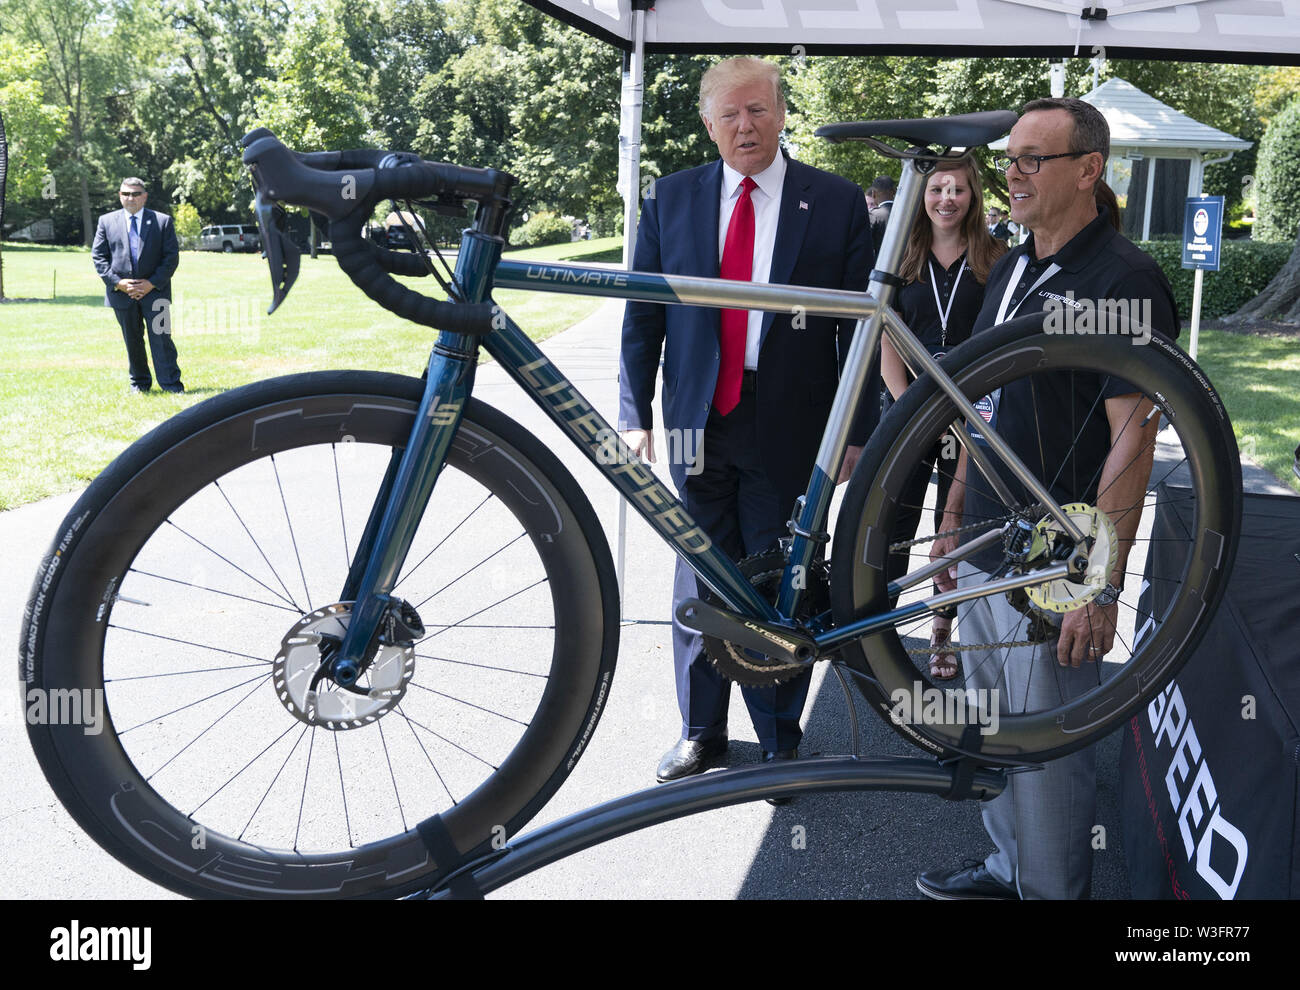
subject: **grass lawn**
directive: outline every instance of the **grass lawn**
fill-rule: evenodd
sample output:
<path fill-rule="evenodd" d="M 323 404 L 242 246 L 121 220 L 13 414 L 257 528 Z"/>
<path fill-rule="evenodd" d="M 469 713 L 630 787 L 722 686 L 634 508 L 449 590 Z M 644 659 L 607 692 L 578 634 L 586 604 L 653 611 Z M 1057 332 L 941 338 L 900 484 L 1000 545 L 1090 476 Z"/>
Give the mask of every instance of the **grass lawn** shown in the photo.
<path fill-rule="evenodd" d="M 103 304 L 103 288 L 86 249 L 5 244 L 3 254 L 5 295 L 45 301 L 0 304 L 0 335 L 8 358 L 0 384 L 0 429 L 7 441 L 0 453 L 0 511 L 85 485 L 131 442 L 174 413 L 217 392 L 263 378 L 311 370 L 358 368 L 421 375 L 437 332 L 402 321 L 363 296 L 329 256 L 303 260 L 299 280 L 277 314 L 266 316 L 271 294 L 267 265 L 257 254 L 183 253 L 173 288 L 175 338 L 187 394 L 175 396 L 155 391 L 147 396 L 129 394 L 125 350 L 115 318 Z M 495 298 L 534 339 L 540 340 L 590 315 L 602 303 L 598 298 L 501 290 Z M 555 247 L 586 249 L 595 241 Z"/>
<path fill-rule="evenodd" d="M 621 262 L 623 254 L 623 240 L 620 236 L 557 244 L 540 247 L 515 250 L 505 253 L 511 260 L 566 261 L 577 263 L 600 262 Z"/>
<path fill-rule="evenodd" d="M 1231 419 L 1242 455 L 1256 462 L 1299 492 L 1300 484 L 1292 470 L 1295 449 L 1300 440 L 1300 338 L 1294 336 L 1241 334 L 1201 329 L 1197 358 L 1223 399 Z M 1185 331 L 1179 343 L 1188 344 Z"/>

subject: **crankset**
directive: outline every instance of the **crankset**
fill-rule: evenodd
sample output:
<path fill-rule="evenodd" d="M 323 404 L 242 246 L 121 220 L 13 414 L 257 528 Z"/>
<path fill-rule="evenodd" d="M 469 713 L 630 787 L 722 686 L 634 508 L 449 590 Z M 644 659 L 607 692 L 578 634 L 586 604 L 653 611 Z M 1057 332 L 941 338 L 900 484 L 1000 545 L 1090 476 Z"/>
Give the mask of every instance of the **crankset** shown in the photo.
<path fill-rule="evenodd" d="M 704 649 L 713 664 L 727 678 L 742 685 L 765 687 L 789 680 L 807 668 L 807 664 L 769 656 L 735 642 L 707 634 L 703 636 Z M 737 565 L 740 571 L 768 601 L 776 602 L 786 561 L 783 550 L 774 549 L 744 558 Z M 807 569 L 806 586 L 797 618 L 807 619 L 829 609 L 829 569 L 824 561 L 816 561 Z M 717 603 L 718 598 L 706 591 L 705 602 Z"/>

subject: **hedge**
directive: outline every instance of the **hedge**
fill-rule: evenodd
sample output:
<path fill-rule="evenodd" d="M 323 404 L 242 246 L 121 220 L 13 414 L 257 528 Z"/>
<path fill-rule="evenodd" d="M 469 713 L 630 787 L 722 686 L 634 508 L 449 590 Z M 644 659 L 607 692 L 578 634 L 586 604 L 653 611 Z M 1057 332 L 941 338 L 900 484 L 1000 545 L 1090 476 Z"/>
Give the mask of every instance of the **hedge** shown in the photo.
<path fill-rule="evenodd" d="M 1294 242 L 1269 242 L 1225 239 L 1221 244 L 1221 266 L 1219 271 L 1206 271 L 1203 281 L 1201 314 L 1203 319 L 1211 319 L 1233 313 L 1261 292 L 1287 261 L 1295 247 Z M 1137 245 L 1155 259 L 1170 281 L 1181 318 L 1191 319 L 1194 270 L 1181 268 L 1181 243 L 1167 241 L 1145 241 Z"/>
<path fill-rule="evenodd" d="M 573 228 L 571 222 L 550 212 L 541 211 L 534 214 L 524 223 L 511 232 L 509 240 L 512 247 L 535 247 L 571 241 Z"/>
<path fill-rule="evenodd" d="M 1260 144 L 1257 161 L 1258 222 L 1256 226 L 1260 237 L 1270 240 L 1294 240 L 1300 225 L 1300 99 L 1294 99 L 1271 120 Z"/>

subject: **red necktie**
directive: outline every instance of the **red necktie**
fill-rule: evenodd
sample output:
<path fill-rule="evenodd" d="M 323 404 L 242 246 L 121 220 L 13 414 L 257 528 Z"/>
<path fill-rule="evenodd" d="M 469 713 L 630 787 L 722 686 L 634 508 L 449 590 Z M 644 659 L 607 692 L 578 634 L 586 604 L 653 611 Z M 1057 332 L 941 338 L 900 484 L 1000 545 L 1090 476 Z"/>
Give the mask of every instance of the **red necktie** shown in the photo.
<path fill-rule="evenodd" d="M 740 309 L 722 309 L 721 314 L 720 355 L 719 373 L 714 395 L 714 406 L 720 414 L 725 415 L 732 411 L 739 402 L 746 347 L 748 311 Z M 751 191 L 757 187 L 752 177 L 745 177 L 741 184 L 741 193 L 732 213 L 724 245 L 720 267 L 720 278 L 742 281 L 751 281 L 755 235 L 755 222 Z"/>

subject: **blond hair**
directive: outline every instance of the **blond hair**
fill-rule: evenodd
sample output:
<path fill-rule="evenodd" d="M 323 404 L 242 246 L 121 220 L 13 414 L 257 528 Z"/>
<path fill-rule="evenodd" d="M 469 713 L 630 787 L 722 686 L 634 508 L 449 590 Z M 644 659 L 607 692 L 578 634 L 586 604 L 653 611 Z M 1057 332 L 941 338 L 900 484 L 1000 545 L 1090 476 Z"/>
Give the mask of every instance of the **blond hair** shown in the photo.
<path fill-rule="evenodd" d="M 769 81 L 773 88 L 776 107 L 784 114 L 786 107 L 781 81 L 780 69 L 774 62 L 750 56 L 743 56 L 726 59 L 713 65 L 706 71 L 701 79 L 699 95 L 699 111 L 702 117 L 708 117 L 712 100 L 719 91 L 759 81 Z"/>

